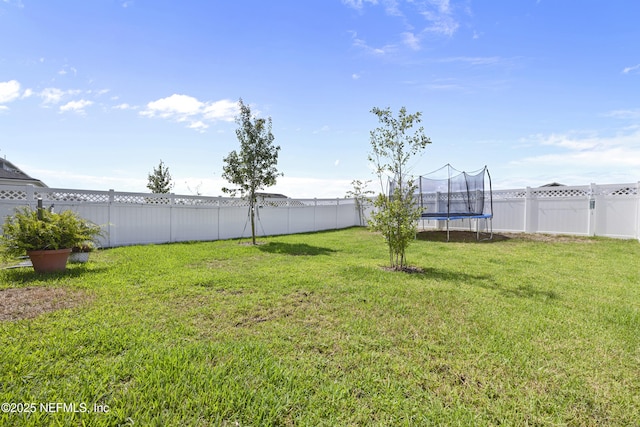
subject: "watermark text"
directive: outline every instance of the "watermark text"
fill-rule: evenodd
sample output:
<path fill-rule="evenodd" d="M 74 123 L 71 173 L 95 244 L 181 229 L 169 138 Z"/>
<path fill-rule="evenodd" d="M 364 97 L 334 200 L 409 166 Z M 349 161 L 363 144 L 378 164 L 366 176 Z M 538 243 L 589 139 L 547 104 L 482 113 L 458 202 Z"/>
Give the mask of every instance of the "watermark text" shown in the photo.
<path fill-rule="evenodd" d="M 110 409 L 108 405 L 98 403 L 90 404 L 83 402 L 78 403 L 74 402 L 42 402 L 38 403 L 28 402 L 5 402 L 0 404 L 0 413 L 35 413 L 39 412 L 44 413 L 108 413 Z"/>

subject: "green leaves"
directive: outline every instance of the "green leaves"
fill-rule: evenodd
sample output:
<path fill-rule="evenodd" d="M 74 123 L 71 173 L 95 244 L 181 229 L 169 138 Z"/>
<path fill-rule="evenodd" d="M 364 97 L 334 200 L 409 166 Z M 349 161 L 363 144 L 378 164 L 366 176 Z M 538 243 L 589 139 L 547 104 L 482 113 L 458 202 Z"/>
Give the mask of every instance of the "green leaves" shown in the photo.
<path fill-rule="evenodd" d="M 273 146 L 274 137 L 272 133 L 272 123 L 271 118 L 267 119 L 252 117 L 250 107 L 239 100 L 240 114 L 235 121 L 240 127 L 235 131 L 240 144 L 240 150 L 230 152 L 228 156 L 224 158 L 223 172 L 222 177 L 238 187 L 237 189 L 222 189 L 228 193 L 235 194 L 240 191 L 241 196 L 248 196 L 255 199 L 255 192 L 275 184 L 278 176 L 282 175 L 276 168 L 280 146 Z"/>
<path fill-rule="evenodd" d="M 151 193 L 165 194 L 170 192 L 174 185 L 171 181 L 172 178 L 169 172 L 169 168 L 165 166 L 161 159 L 158 168 L 154 168 L 153 173 L 148 175 L 148 181 L 147 188 L 153 192 Z"/>
<path fill-rule="evenodd" d="M 272 133 L 272 123 L 271 118 L 266 119 L 253 117 L 249 106 L 239 99 L 240 115 L 236 118 L 236 122 L 240 127 L 235 131 L 240 144 L 239 152 L 234 150 L 225 158 L 222 177 L 238 187 L 234 189 L 225 188 L 221 190 L 234 196 L 239 192 L 242 197 L 248 198 L 250 205 L 252 232 L 252 240 L 255 245 L 255 215 L 256 191 L 275 185 L 277 177 L 282 175 L 276 168 L 280 147 L 273 145 L 274 137 Z"/>
<path fill-rule="evenodd" d="M 406 266 L 405 250 L 416 235 L 416 222 L 420 215 L 414 199 L 415 185 L 407 176 L 409 159 L 424 150 L 431 140 L 424 135 L 424 129 L 420 126 L 412 135 L 410 132 L 414 125 L 420 123 L 421 113 L 407 114 L 405 107 L 402 107 L 396 119 L 389 108 L 384 109 L 374 108 L 370 111 L 377 116 L 382 125 L 371 132 L 371 142 L 372 150 L 368 157 L 369 161 L 373 163 L 380 182 L 382 192 L 374 202 L 375 210 L 371 217 L 371 229 L 382 233 L 389 248 L 390 261 L 391 267 L 401 270 Z M 386 184 L 389 179 L 393 179 L 390 189 Z"/>
<path fill-rule="evenodd" d="M 3 247 L 6 256 L 21 256 L 31 250 L 54 250 L 79 246 L 87 242 L 91 242 L 101 234 L 101 228 L 97 225 L 83 219 L 71 211 L 65 211 L 59 214 L 50 212 L 46 210 L 41 210 L 42 219 L 38 219 L 38 212 L 27 207 L 16 209 L 15 215 L 7 217 L 3 226 L 3 233 L 0 237 L 0 243 Z"/>

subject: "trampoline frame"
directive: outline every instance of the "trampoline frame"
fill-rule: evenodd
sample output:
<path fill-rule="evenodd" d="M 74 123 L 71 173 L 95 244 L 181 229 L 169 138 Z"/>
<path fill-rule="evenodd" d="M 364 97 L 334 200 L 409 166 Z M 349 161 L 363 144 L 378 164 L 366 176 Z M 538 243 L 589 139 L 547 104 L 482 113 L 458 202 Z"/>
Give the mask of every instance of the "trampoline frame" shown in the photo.
<path fill-rule="evenodd" d="M 422 214 L 420 220 L 442 220 L 446 221 L 447 241 L 448 243 L 450 240 L 450 236 L 449 221 L 456 220 L 460 220 L 469 219 L 469 227 L 471 232 L 471 219 L 476 219 L 476 240 L 480 242 L 480 234 L 479 219 L 488 219 L 489 229 L 489 233 L 490 235 L 488 239 L 482 239 L 485 240 L 492 240 L 493 236 L 492 222 L 493 214 L 471 215 L 442 216 L 434 216 L 427 214 Z"/>
<path fill-rule="evenodd" d="M 453 220 L 460 220 L 469 219 L 469 226 L 471 232 L 471 219 L 476 219 L 476 239 L 480 241 L 479 220 L 482 219 L 488 219 L 490 238 L 484 240 L 491 240 L 493 237 L 492 221 L 493 215 L 493 209 L 492 186 L 491 177 L 488 169 L 486 166 L 481 170 L 485 171 L 488 178 L 489 186 L 489 203 L 490 212 L 481 214 L 475 213 L 464 213 L 458 212 L 452 213 L 449 211 L 450 207 L 450 203 L 447 199 L 447 212 L 445 216 L 443 213 L 428 213 L 424 212 L 422 192 L 422 177 L 420 177 L 419 185 L 420 197 L 420 207 L 423 211 L 420 220 L 442 220 L 446 221 L 447 237 L 447 242 L 450 242 L 450 235 L 449 222 Z M 453 169 L 450 164 L 445 165 L 448 169 L 449 174 L 448 179 L 448 194 L 451 194 L 451 179 L 450 170 Z"/>

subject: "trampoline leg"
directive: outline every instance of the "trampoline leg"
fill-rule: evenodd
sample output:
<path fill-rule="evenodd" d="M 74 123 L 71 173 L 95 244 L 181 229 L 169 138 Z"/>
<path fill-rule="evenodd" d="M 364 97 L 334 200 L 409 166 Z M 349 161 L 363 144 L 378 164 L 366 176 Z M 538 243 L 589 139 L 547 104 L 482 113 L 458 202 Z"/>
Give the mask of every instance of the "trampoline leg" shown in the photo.
<path fill-rule="evenodd" d="M 490 239 L 494 238 L 493 237 L 492 219 L 493 218 L 489 218 L 490 228 Z"/>
<path fill-rule="evenodd" d="M 447 242 L 451 241 L 450 240 L 449 229 L 449 221 L 448 217 L 446 221 L 447 231 Z"/>

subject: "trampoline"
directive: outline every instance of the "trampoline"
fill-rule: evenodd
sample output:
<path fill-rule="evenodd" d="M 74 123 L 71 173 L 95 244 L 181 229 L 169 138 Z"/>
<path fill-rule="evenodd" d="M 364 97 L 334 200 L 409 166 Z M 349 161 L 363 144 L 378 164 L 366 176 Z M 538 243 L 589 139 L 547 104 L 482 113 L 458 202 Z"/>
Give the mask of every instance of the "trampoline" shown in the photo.
<path fill-rule="evenodd" d="M 471 221 L 475 219 L 476 227 L 476 238 L 480 241 L 480 220 L 484 220 L 489 230 L 489 239 L 493 238 L 492 228 L 493 208 L 491 178 L 487 167 L 473 172 L 459 171 L 448 164 L 437 170 L 419 177 L 416 199 L 422 212 L 420 220 L 446 221 L 447 241 L 449 241 L 450 233 L 449 225 L 450 221 L 468 219 L 471 232 Z M 488 184 L 488 195 L 485 190 L 485 180 Z M 485 203 L 488 197 L 489 204 Z"/>

